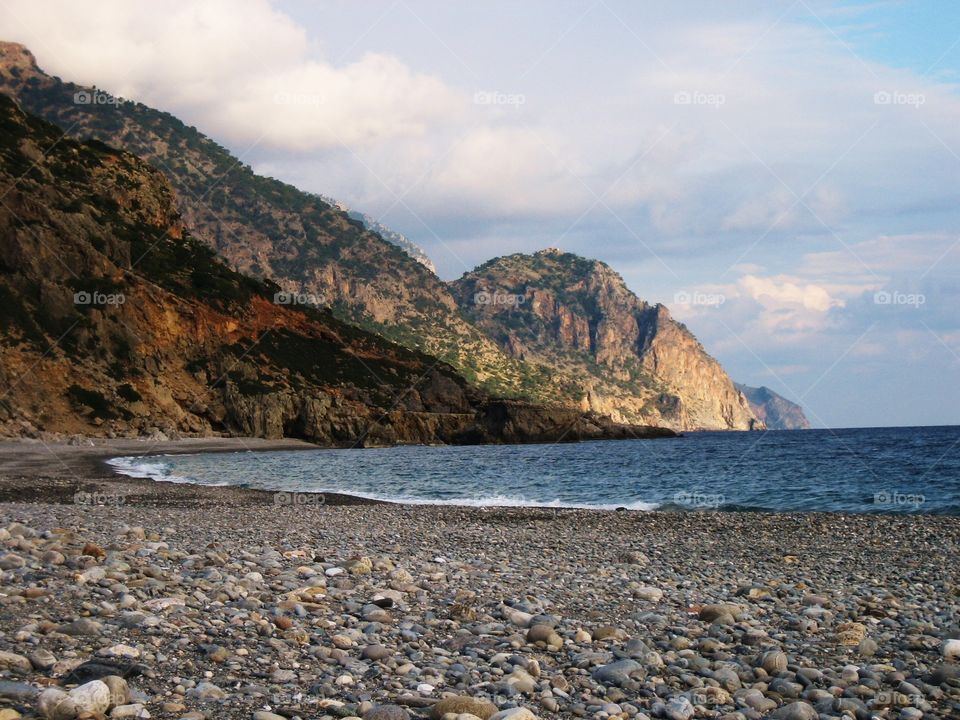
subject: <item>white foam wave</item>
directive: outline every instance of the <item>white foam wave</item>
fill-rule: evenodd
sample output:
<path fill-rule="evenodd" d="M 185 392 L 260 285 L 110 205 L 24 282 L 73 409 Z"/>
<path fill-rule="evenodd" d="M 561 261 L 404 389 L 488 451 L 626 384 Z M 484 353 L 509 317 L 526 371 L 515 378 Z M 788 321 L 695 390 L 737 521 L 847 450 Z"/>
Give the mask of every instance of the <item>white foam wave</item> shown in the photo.
<path fill-rule="evenodd" d="M 532 500 L 521 496 L 497 495 L 455 498 L 427 498 L 404 495 L 393 495 L 352 490 L 341 488 L 261 487 L 257 489 L 276 492 L 324 493 L 346 495 L 370 500 L 407 505 L 432 506 L 456 506 L 486 508 L 500 507 L 611 510 L 622 508 L 635 511 L 651 511 L 660 507 L 660 503 L 640 501 L 625 503 L 586 503 L 569 501 L 558 498 L 550 500 Z M 158 456 L 142 457 L 129 456 L 110 459 L 106 462 L 120 474 L 131 477 L 166 482 L 215 486 L 229 486 L 229 482 L 211 483 L 172 473 L 172 462 L 160 460 Z"/>
<path fill-rule="evenodd" d="M 165 482 L 184 483 L 196 483 L 192 479 L 177 475 L 172 473 L 172 463 L 159 460 L 157 456 L 145 457 L 125 456 L 110 459 L 106 461 L 117 473 L 131 477 Z"/>

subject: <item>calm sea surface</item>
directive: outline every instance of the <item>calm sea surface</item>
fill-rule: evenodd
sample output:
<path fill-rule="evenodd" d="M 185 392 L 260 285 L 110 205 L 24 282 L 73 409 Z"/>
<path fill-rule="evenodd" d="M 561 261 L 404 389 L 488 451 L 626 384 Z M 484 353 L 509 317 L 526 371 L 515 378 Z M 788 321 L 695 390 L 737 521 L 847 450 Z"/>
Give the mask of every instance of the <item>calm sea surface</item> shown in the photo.
<path fill-rule="evenodd" d="M 420 504 L 502 505 L 650 509 L 771 510 L 925 513 L 960 515 L 960 426 L 940 427 L 822 430 L 795 432 L 734 433 L 691 433 L 676 439 L 512 446 L 437 447 L 225 453 L 115 458 L 109 462 L 121 473 L 165 481 L 252 487 L 289 493 L 278 500 L 292 503 L 317 501 L 297 493 L 332 492 Z"/>

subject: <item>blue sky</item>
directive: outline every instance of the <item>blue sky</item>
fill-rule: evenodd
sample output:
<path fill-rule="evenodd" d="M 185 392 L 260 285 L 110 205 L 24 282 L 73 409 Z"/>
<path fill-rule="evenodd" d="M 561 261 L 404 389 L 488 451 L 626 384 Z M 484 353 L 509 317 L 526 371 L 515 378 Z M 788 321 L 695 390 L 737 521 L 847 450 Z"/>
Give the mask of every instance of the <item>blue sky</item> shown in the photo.
<path fill-rule="evenodd" d="M 669 305 L 738 381 L 769 387 L 804 404 L 815 426 L 960 423 L 960 112 L 960 6 L 950 2 L 788 0 L 684 3 L 601 0 L 459 3 L 419 0 L 288 2 L 206 0 L 163 7 L 109 0 L 94 7 L 16 0 L 0 9 L 4 37 L 27 43 L 45 70 L 171 111 L 232 149 L 258 171 L 347 202 L 409 236 L 431 254 L 443 278 L 452 278 L 496 255 L 555 246 L 609 262 L 640 297 Z"/>

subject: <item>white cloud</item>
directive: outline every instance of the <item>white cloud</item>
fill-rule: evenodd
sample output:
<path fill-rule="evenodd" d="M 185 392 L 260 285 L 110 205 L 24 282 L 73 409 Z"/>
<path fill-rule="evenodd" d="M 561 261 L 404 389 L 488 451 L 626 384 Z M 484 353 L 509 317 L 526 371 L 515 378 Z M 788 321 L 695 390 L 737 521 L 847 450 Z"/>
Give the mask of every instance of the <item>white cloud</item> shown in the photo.
<path fill-rule="evenodd" d="M 773 308 L 796 307 L 820 313 L 825 313 L 834 307 L 843 306 L 843 301 L 832 297 L 826 288 L 812 283 L 804 283 L 800 280 L 783 276 L 764 278 L 751 275 L 742 277 L 739 284 L 747 295 L 765 307 Z"/>
<path fill-rule="evenodd" d="M 80 83 L 97 85 L 117 95 L 174 111 L 219 139 L 238 144 L 259 143 L 281 149 L 307 151 L 347 145 L 356 148 L 397 138 L 423 135 L 431 125 L 457 118 L 465 101 L 435 76 L 414 72 L 396 57 L 372 52 L 344 66 L 313 58 L 305 30 L 264 0 L 210 0 L 166 3 L 154 7 L 120 0 L 91 3 L 12 1 L 0 6 L 0 23 L 12 37 L 32 48 L 42 69 Z"/>

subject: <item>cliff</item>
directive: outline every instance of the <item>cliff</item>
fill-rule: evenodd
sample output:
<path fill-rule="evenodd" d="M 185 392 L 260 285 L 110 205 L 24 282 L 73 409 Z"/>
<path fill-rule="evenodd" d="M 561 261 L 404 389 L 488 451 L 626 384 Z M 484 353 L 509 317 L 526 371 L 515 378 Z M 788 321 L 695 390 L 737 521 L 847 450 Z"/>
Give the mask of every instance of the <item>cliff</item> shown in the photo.
<path fill-rule="evenodd" d="M 604 263 L 551 249 L 531 255 L 517 254 L 494 259 L 462 277 L 452 285 L 463 312 L 514 357 L 553 367 L 580 390 L 582 407 L 625 421 L 649 423 L 681 429 L 754 429 L 762 426 L 727 374 L 683 325 L 673 320 L 665 307 L 641 301 L 628 289 L 620 276 Z"/>
<path fill-rule="evenodd" d="M 575 439 L 581 437 L 662 436 L 667 433 L 641 428 L 623 428 L 589 414 L 532 406 L 516 409 L 475 389 L 448 364 L 340 321 L 326 309 L 287 304 L 279 286 L 232 271 L 190 233 L 164 175 L 131 154 L 94 141 L 82 142 L 64 136 L 55 126 L 23 113 L 12 99 L 0 94 L 0 187 L 5 188 L 0 220 L 0 434 L 43 436 L 44 431 L 108 436 L 223 433 L 271 438 L 289 436 L 332 445 L 452 442 L 513 442 Z"/>
<path fill-rule="evenodd" d="M 79 139 L 94 139 L 128 151 L 152 164 L 172 185 L 174 206 L 195 243 L 213 250 L 232 270 L 276 285 L 294 305 L 303 302 L 327 310 L 329 315 L 418 353 L 438 358 L 484 395 L 562 409 L 569 408 L 609 416 L 614 423 L 653 424 L 682 429 L 747 429 L 757 421 L 715 360 L 709 357 L 693 336 L 670 318 L 666 310 L 640 303 L 611 271 L 590 272 L 582 307 L 553 298 L 550 287 L 568 284 L 567 269 L 557 263 L 553 281 L 544 274 L 531 284 L 530 300 L 540 323 L 556 323 L 562 341 L 542 345 L 499 325 L 512 317 L 496 308 L 480 310 L 465 301 L 469 278 L 450 285 L 439 280 L 410 243 L 362 215 L 351 214 L 322 197 L 258 175 L 214 141 L 169 114 L 46 75 L 23 45 L 0 42 L 0 90 L 14 96 L 23 108 L 55 124 Z M 591 315 L 595 299 L 603 300 L 602 313 Z"/>
<path fill-rule="evenodd" d="M 14 97 L 26 111 L 48 120 L 79 139 L 95 139 L 131 152 L 160 170 L 174 188 L 176 206 L 194 237 L 215 251 L 233 268 L 246 275 L 273 280 L 293 296 L 308 295 L 343 320 L 413 349 L 441 358 L 472 381 L 502 396 L 528 396 L 531 388 L 539 389 L 532 397 L 538 401 L 563 403 L 567 400 L 547 381 L 548 371 L 520 363 L 505 355 L 490 339 L 463 319 L 446 285 L 419 259 L 411 256 L 412 246 L 401 249 L 325 198 L 258 174 L 220 145 L 168 113 L 47 75 L 40 69 L 28 49 L 16 43 L 0 42 L 0 90 Z"/>
<path fill-rule="evenodd" d="M 775 430 L 797 430 L 810 429 L 810 424 L 801 406 L 783 397 L 766 387 L 751 387 L 737 383 L 736 387 L 744 394 L 758 418 L 762 420 L 768 429 Z"/>

